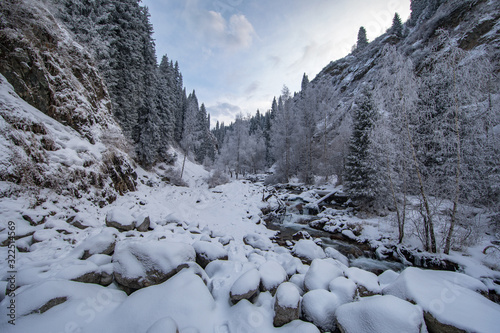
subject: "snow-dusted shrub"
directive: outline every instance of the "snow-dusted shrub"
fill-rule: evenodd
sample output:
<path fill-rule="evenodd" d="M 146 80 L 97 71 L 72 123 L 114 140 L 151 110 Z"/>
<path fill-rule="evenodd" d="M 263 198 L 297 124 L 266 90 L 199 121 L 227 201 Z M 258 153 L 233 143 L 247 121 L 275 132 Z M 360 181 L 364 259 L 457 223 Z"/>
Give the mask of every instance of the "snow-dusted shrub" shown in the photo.
<path fill-rule="evenodd" d="M 209 188 L 213 188 L 227 183 L 230 181 L 228 176 L 220 170 L 216 169 L 211 174 L 206 180 L 209 187 Z"/>

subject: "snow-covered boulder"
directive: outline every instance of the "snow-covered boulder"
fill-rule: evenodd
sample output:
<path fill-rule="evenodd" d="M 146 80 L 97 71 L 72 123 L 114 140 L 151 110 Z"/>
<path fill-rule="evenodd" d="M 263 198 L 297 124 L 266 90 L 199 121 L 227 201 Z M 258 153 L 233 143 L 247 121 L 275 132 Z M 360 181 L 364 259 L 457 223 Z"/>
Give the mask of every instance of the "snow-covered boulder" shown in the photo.
<path fill-rule="evenodd" d="M 333 293 L 338 296 L 341 302 L 344 303 L 351 302 L 355 295 L 357 288 L 356 284 L 352 281 L 342 276 L 339 276 L 331 281 L 329 284 L 329 290 Z"/>
<path fill-rule="evenodd" d="M 43 229 L 41 230 L 37 230 L 32 236 L 32 242 L 33 244 L 53 239 L 59 236 L 59 234 L 56 230 L 52 229 Z"/>
<path fill-rule="evenodd" d="M 245 244 L 250 246 L 256 249 L 259 249 L 265 251 L 271 250 L 273 247 L 272 241 L 268 238 L 257 234 L 249 234 L 245 236 L 244 236 L 243 240 Z"/>
<path fill-rule="evenodd" d="M 311 263 L 315 259 L 322 259 L 326 258 L 325 251 L 312 240 L 299 240 L 292 249 L 292 253 L 296 256 L 302 260 L 307 263 Z"/>
<path fill-rule="evenodd" d="M 305 276 L 304 283 L 305 290 L 308 291 L 318 289 L 323 289 L 328 290 L 330 281 L 340 276 L 343 276 L 343 270 L 340 266 L 335 260 L 329 258 L 327 259 L 317 259 L 313 260 L 310 267 Z"/>
<path fill-rule="evenodd" d="M 271 260 L 266 262 L 259 267 L 259 271 L 261 279 L 260 287 L 262 291 L 270 291 L 272 295 L 276 290 L 280 284 L 287 280 L 287 273 L 279 263 L 275 261 Z"/>
<path fill-rule="evenodd" d="M 161 328 L 173 328 L 164 317 L 170 317 L 177 325 L 180 332 L 206 332 L 215 325 L 214 320 L 216 316 L 216 303 L 205 284 L 199 277 L 188 270 L 183 270 L 163 283 L 139 290 L 128 296 L 124 302 L 104 321 L 95 325 L 98 329 L 92 331 L 97 332 L 108 332 L 112 333 L 127 332 L 146 332 L 157 325 Z M 176 332 L 165 330 L 164 332 Z"/>
<path fill-rule="evenodd" d="M 185 262 L 191 262 L 195 260 L 196 256 L 193 246 L 183 243 L 168 242 L 166 241 L 127 240 L 119 242 L 116 246 L 113 257 L 114 271 L 114 277 L 119 284 L 133 290 L 164 282 L 175 274 L 181 269 L 188 266 Z"/>
<path fill-rule="evenodd" d="M 121 231 L 129 231 L 135 229 L 135 219 L 129 214 L 128 210 L 121 207 L 116 207 L 107 212 L 106 218 L 106 225 L 109 227 L 113 227 Z"/>
<path fill-rule="evenodd" d="M 66 222 L 75 227 L 79 229 L 83 230 L 89 227 L 97 227 L 97 223 L 86 218 L 80 214 L 76 214 L 68 218 Z"/>
<path fill-rule="evenodd" d="M 303 239 L 311 239 L 311 235 L 306 231 L 305 230 L 301 230 L 292 235 L 292 239 L 296 241 Z"/>
<path fill-rule="evenodd" d="M 274 314 L 273 325 L 276 327 L 280 327 L 295 320 L 299 319 L 300 315 L 300 294 L 298 289 L 293 283 L 287 282 L 283 282 L 277 289 L 275 296 Z"/>
<path fill-rule="evenodd" d="M 230 290 L 230 298 L 233 303 L 234 304 L 238 302 L 243 299 L 250 299 L 258 293 L 261 278 L 258 269 L 251 269 L 240 276 L 233 284 Z"/>
<path fill-rule="evenodd" d="M 116 302 L 121 302 L 126 298 L 126 294 L 121 291 L 105 288 L 99 285 L 54 279 L 22 287 L 16 290 L 16 322 L 17 332 L 31 332 L 36 330 L 28 325 L 33 324 L 33 318 L 29 319 L 24 324 L 21 320 L 32 316 L 39 317 L 41 312 L 48 316 L 48 311 L 57 306 L 60 311 L 55 316 L 62 314 L 67 308 L 69 313 L 73 312 L 73 317 L 77 317 L 75 314 L 75 307 L 89 301 L 96 302 L 95 306 L 102 307 L 104 302 L 109 308 L 113 308 Z M 11 298 L 7 297 L 0 303 L 1 325 L 7 317 L 8 305 Z M 65 320 L 55 320 L 51 323 L 53 329 L 46 331 L 60 332 L 64 332 L 64 326 L 68 318 L 64 315 Z M 48 321 L 48 317 L 40 318 Z M 59 305 L 64 303 L 64 306 L 58 307 Z"/>
<path fill-rule="evenodd" d="M 158 320 L 145 332 L 148 333 L 179 333 L 178 327 L 176 322 L 170 317 L 166 317 Z"/>
<path fill-rule="evenodd" d="M 398 277 L 399 275 L 399 273 L 394 272 L 394 271 L 390 269 L 383 272 L 383 273 L 378 276 L 378 280 L 381 287 L 382 288 L 383 288 L 394 282 Z"/>
<path fill-rule="evenodd" d="M 336 318 L 338 327 L 342 333 L 385 333 L 389 332 L 422 333 L 426 332 L 426 328 L 423 317 L 422 311 L 420 307 L 390 295 L 385 296 L 375 295 L 377 296 L 366 297 L 357 302 L 354 302 L 342 305 L 336 310 Z"/>
<path fill-rule="evenodd" d="M 151 221 L 149 216 L 145 214 L 142 214 L 136 218 L 135 219 L 135 224 L 137 231 L 142 232 L 146 232 L 149 230 L 151 223 Z"/>
<path fill-rule="evenodd" d="M 76 248 L 76 251 L 82 251 L 81 259 L 86 259 L 95 254 L 102 254 L 109 255 L 113 253 L 115 248 L 116 242 L 116 229 L 108 227 L 103 229 L 100 233 L 85 240 Z"/>
<path fill-rule="evenodd" d="M 291 278 L 290 276 L 289 282 L 290 282 L 297 286 L 301 295 L 303 295 L 305 287 L 304 286 L 305 274 L 294 274 Z"/>
<path fill-rule="evenodd" d="M 349 267 L 345 272 L 346 277 L 355 282 L 358 286 L 358 291 L 361 296 L 370 296 L 376 294 L 381 294 L 381 288 L 379 284 L 377 275 L 371 272 L 366 271 L 356 267 Z"/>
<path fill-rule="evenodd" d="M 475 291 L 486 291 L 486 286 L 480 281 L 464 274 L 453 272 L 425 270 L 411 267 L 404 270 L 394 282 L 383 289 L 383 293 L 393 295 L 417 304 L 424 310 L 425 321 L 429 331 L 434 332 L 497 332 L 500 325 L 500 306 Z"/>
<path fill-rule="evenodd" d="M 223 247 L 220 243 L 215 243 L 203 241 L 198 241 L 193 244 L 193 248 L 195 249 L 196 255 L 196 261 L 203 269 L 211 262 L 215 260 L 228 260 L 228 252 Z"/>
<path fill-rule="evenodd" d="M 325 252 L 326 257 L 334 259 L 339 261 L 346 266 L 349 266 L 349 261 L 347 257 L 334 248 L 332 247 L 328 247 L 324 250 Z"/>
<path fill-rule="evenodd" d="M 335 310 L 341 305 L 341 301 L 335 294 L 323 289 L 311 290 L 303 296 L 302 303 L 302 312 L 305 319 L 311 322 L 323 331 L 334 331 L 336 327 L 335 320 Z"/>

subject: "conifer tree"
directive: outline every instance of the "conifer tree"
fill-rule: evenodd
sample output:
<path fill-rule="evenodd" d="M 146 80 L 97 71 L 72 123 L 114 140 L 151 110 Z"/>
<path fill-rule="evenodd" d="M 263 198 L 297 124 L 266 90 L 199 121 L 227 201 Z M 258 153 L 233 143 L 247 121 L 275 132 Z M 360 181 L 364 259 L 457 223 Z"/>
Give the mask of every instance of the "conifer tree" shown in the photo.
<path fill-rule="evenodd" d="M 368 45 L 368 41 L 366 31 L 366 30 L 363 26 L 359 28 L 356 47 L 357 50 L 361 50 L 367 46 Z"/>
<path fill-rule="evenodd" d="M 398 13 L 395 13 L 395 17 L 394 15 L 392 26 L 391 29 L 391 33 L 400 38 L 403 37 L 403 25 L 400 17 Z"/>
<path fill-rule="evenodd" d="M 372 102 L 372 96 L 371 92 L 368 88 L 364 87 L 353 108 L 353 128 L 346 165 L 345 187 L 348 193 L 360 204 L 366 207 L 370 205 L 376 197 L 378 182 L 379 181 L 376 167 L 372 162 L 372 157 L 370 153 L 371 147 L 371 134 L 377 117 L 377 113 Z"/>

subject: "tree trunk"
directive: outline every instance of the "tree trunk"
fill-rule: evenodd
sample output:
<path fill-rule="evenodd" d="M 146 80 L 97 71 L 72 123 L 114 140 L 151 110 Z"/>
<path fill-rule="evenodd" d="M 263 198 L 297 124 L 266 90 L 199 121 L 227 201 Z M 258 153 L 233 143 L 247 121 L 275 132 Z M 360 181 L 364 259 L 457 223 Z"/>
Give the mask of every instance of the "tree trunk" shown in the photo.
<path fill-rule="evenodd" d="M 411 132 L 410 132 L 408 116 L 406 110 L 404 99 L 403 100 L 403 112 L 405 119 L 405 125 L 409 143 L 411 148 L 413 160 L 415 166 L 418 179 L 419 183 L 419 189 L 422 200 L 424 205 L 425 213 L 424 219 L 425 239 L 430 239 L 430 247 L 428 243 L 426 246 L 430 252 L 436 253 L 437 251 L 432 216 L 427 196 L 425 192 L 423 181 L 419 166 Z"/>

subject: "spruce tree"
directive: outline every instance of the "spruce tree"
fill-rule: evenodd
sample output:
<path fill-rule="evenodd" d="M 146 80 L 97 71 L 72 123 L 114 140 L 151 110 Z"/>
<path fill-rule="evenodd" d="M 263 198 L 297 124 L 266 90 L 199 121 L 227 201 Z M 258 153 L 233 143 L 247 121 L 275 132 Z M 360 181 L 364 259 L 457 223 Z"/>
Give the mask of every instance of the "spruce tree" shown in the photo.
<path fill-rule="evenodd" d="M 372 162 L 372 157 L 370 153 L 371 147 L 371 134 L 377 117 L 377 113 L 372 102 L 371 92 L 365 87 L 355 103 L 353 113 L 353 129 L 349 147 L 349 153 L 346 163 L 345 188 L 353 199 L 363 206 L 369 206 L 375 198 L 377 192 L 378 180 L 377 168 Z"/>
<path fill-rule="evenodd" d="M 394 16 L 392 25 L 391 30 L 390 28 L 392 34 L 400 38 L 403 37 L 403 25 L 400 17 L 398 13 L 395 13 L 395 16 Z"/>
<path fill-rule="evenodd" d="M 361 50 L 367 46 L 368 45 L 368 41 L 366 31 L 366 30 L 363 26 L 359 28 L 358 34 L 356 50 Z"/>

